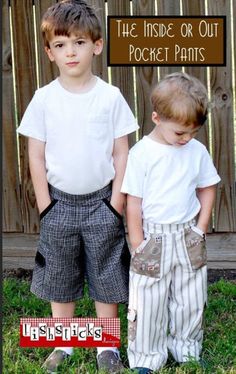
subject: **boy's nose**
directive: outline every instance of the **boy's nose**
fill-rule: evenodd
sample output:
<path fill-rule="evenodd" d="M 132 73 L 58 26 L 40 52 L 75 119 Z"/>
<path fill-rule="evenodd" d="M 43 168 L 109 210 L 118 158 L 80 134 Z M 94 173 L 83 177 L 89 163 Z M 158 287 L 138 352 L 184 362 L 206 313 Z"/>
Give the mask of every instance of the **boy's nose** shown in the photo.
<path fill-rule="evenodd" d="M 192 134 L 184 134 L 183 139 L 186 143 L 187 142 L 190 141 L 192 136 L 190 135 Z"/>
<path fill-rule="evenodd" d="M 75 50 L 74 46 L 68 46 L 67 51 L 67 55 L 68 57 L 76 55 L 75 54 Z"/>

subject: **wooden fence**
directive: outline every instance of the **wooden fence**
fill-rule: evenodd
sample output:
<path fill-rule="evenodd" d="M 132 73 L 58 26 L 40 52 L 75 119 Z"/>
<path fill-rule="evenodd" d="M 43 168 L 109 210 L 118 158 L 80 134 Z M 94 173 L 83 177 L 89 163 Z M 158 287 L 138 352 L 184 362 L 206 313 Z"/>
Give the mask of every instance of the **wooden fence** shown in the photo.
<path fill-rule="evenodd" d="M 36 206 L 35 197 L 30 177 L 27 150 L 27 140 L 23 137 L 17 138 L 16 129 L 29 102 L 38 86 L 44 85 L 57 76 L 57 70 L 48 60 L 43 50 L 39 27 L 41 16 L 48 7 L 56 1 L 50 0 L 3 0 L 3 143 L 3 231 L 7 233 L 37 233 L 39 229 L 38 212 Z M 205 125 L 198 138 L 211 150 L 214 161 L 222 180 L 218 187 L 212 227 L 215 232 L 236 232 L 235 181 L 235 151 L 234 134 L 236 111 L 234 104 L 235 76 L 233 72 L 233 64 L 236 56 L 231 52 L 236 50 L 236 44 L 235 31 L 231 17 L 236 14 L 236 0 L 200 0 L 196 1 L 188 0 L 89 0 L 99 11 L 105 31 L 106 15 L 188 15 L 227 15 L 227 65 L 223 67 L 185 67 L 185 71 L 196 76 L 209 87 L 214 104 L 211 113 L 212 123 Z M 170 72 L 181 70 L 181 67 L 112 67 L 108 75 L 106 48 L 104 48 L 103 54 L 96 59 L 94 66 L 94 72 L 106 81 L 110 75 L 112 84 L 119 86 L 130 106 L 137 116 L 140 127 L 139 138 L 152 129 L 151 116 L 151 109 L 149 100 L 150 90 L 159 78 Z M 130 138 L 131 145 L 136 141 L 134 133 Z"/>

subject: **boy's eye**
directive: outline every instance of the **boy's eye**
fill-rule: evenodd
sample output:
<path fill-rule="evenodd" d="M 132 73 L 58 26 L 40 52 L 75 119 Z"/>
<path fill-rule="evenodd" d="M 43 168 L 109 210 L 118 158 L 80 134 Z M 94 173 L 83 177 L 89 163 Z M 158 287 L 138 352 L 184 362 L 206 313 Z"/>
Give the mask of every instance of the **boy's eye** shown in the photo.
<path fill-rule="evenodd" d="M 181 132 L 175 132 L 175 134 L 179 136 L 183 135 L 183 133 Z"/>
<path fill-rule="evenodd" d="M 78 40 L 77 43 L 79 45 L 81 45 L 85 43 L 85 41 L 83 40 Z"/>
<path fill-rule="evenodd" d="M 61 43 L 59 43 L 55 45 L 55 48 L 60 48 L 64 45 Z"/>

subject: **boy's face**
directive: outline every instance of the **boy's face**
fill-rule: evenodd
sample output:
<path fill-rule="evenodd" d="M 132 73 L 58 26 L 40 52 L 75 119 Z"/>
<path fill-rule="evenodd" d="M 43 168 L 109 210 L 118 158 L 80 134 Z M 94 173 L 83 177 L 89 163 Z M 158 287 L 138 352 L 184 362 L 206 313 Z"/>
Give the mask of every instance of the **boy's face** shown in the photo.
<path fill-rule="evenodd" d="M 75 77 L 80 77 L 92 71 L 91 70 L 93 55 L 98 55 L 101 53 L 103 46 L 103 42 L 101 38 L 94 43 L 88 35 L 78 34 L 72 34 L 68 37 L 63 35 L 57 35 L 59 36 L 52 35 L 49 44 L 50 47 L 45 47 L 46 52 L 50 60 L 55 62 L 58 67 L 60 72 L 60 76 L 64 78 Z"/>
<path fill-rule="evenodd" d="M 153 111 L 152 115 L 152 119 L 156 126 L 154 130 L 156 140 L 163 144 L 176 146 L 180 147 L 186 144 L 193 138 L 196 136 L 201 126 L 197 126 L 193 124 L 188 126 L 180 124 L 171 120 L 161 120 L 157 113 Z"/>

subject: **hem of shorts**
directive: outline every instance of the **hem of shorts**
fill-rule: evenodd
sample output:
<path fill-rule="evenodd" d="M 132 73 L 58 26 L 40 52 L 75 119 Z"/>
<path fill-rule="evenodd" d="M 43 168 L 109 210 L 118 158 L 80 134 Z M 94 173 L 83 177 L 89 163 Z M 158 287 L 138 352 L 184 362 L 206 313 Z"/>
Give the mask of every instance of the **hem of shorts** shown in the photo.
<path fill-rule="evenodd" d="M 89 293 L 89 297 L 96 302 L 98 302 L 106 304 L 128 304 L 128 294 L 127 297 L 125 299 L 121 299 L 115 300 L 114 299 L 107 301 L 109 300 L 104 300 L 95 296 L 94 296 L 90 294 Z"/>
<path fill-rule="evenodd" d="M 48 297 L 34 289 L 30 289 L 31 293 L 32 293 L 39 298 L 46 301 L 50 302 L 67 303 L 76 301 L 81 299 L 85 296 L 83 294 L 72 296 L 74 297 L 65 298 L 62 300 L 63 299 L 53 298 Z"/>

